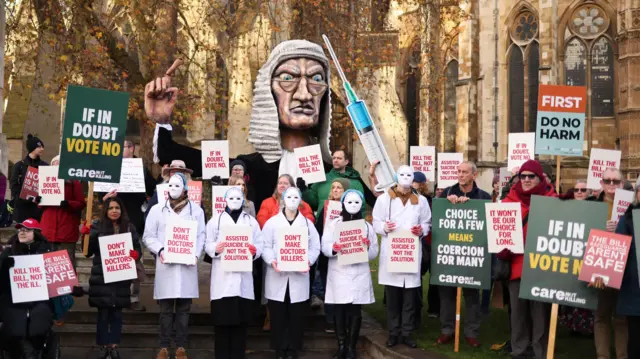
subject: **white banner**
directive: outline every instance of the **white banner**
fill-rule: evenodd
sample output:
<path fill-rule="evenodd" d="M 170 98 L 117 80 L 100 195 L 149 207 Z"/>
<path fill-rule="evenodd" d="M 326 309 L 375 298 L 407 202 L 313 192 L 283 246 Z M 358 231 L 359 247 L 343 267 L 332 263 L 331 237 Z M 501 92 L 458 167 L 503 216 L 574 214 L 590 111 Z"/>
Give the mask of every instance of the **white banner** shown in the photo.
<path fill-rule="evenodd" d="M 130 255 L 130 251 L 133 249 L 131 233 L 123 233 L 121 234 L 99 237 L 99 244 L 102 263 L 104 282 L 109 283 L 135 279 L 137 278 L 136 266 L 134 260 Z"/>
<path fill-rule="evenodd" d="M 62 179 L 58 179 L 58 166 L 39 166 L 39 195 L 41 198 L 40 206 L 60 206 L 61 201 L 63 201 L 65 193 L 64 180 Z"/>
<path fill-rule="evenodd" d="M 634 196 L 634 191 L 625 190 L 617 187 L 614 198 L 613 207 L 610 220 L 617 221 L 619 220 L 620 216 L 624 215 L 629 206 L 633 202 Z"/>
<path fill-rule="evenodd" d="M 219 235 L 220 241 L 225 242 L 226 245 L 221 256 L 221 267 L 224 272 L 252 272 L 253 268 L 253 257 L 248 248 L 248 244 L 253 244 L 252 231 L 251 226 L 245 225 L 239 225 L 235 226 L 221 226 Z"/>
<path fill-rule="evenodd" d="M 341 249 L 338 255 L 338 264 L 341 266 L 368 262 L 368 248 L 363 243 L 363 237 L 367 237 L 365 220 L 358 220 L 339 223 L 336 227 L 334 234 L 337 238 L 337 242 L 341 245 Z"/>
<path fill-rule="evenodd" d="M 320 145 L 314 145 L 296 148 L 294 150 L 298 166 L 298 173 L 297 177 L 303 178 L 307 184 L 322 182 L 326 180 Z"/>
<path fill-rule="evenodd" d="M 621 160 L 621 151 L 592 148 L 591 151 L 589 165 L 588 169 L 587 188 L 592 189 L 598 189 L 602 188 L 600 182 L 602 179 L 602 175 L 607 168 L 612 168 L 619 169 Z"/>
<path fill-rule="evenodd" d="M 415 171 L 422 172 L 426 177 L 428 181 L 433 182 L 435 181 L 435 146 L 410 146 L 410 165 Z"/>
<path fill-rule="evenodd" d="M 535 140 L 536 132 L 528 132 L 526 133 L 510 133 L 508 140 L 508 162 L 507 167 L 510 171 L 517 167 L 521 167 L 525 162 L 531 159 L 535 159 L 534 153 L 535 147 Z"/>
<path fill-rule="evenodd" d="M 461 162 L 463 162 L 463 153 L 438 153 L 438 175 L 437 188 L 443 189 L 449 187 L 458 183 L 458 167 Z"/>
<path fill-rule="evenodd" d="M 277 255 L 277 265 L 280 270 L 284 272 L 297 272 L 309 269 L 308 252 L 308 229 L 305 227 L 284 227 L 276 229 L 276 236 L 278 252 Z"/>
<path fill-rule="evenodd" d="M 202 165 L 202 179 L 210 179 L 215 176 L 218 176 L 222 179 L 229 178 L 230 171 L 229 166 L 229 145 L 227 140 L 222 140 L 218 141 L 201 141 Z"/>
<path fill-rule="evenodd" d="M 421 248 L 418 237 L 414 235 L 408 230 L 396 230 L 388 234 L 388 239 L 387 244 L 389 247 L 387 250 L 388 255 L 387 260 L 387 270 L 391 273 L 419 273 L 420 269 L 419 252 Z"/>
<path fill-rule="evenodd" d="M 513 253 L 520 254 L 524 253 L 523 233 L 521 208 L 520 203 L 486 203 L 485 208 L 487 228 L 487 233 L 488 249 L 489 253 L 499 253 L 504 249 L 508 249 Z"/>
<path fill-rule="evenodd" d="M 18 303 L 49 300 L 49 296 L 46 278 L 46 274 L 43 255 L 23 255 L 21 256 L 13 256 L 15 263 L 14 267 L 10 268 L 10 281 L 13 303 Z"/>
<path fill-rule="evenodd" d="M 144 174 L 144 168 L 142 158 L 123 158 L 121 171 L 120 182 L 118 183 L 94 182 L 94 192 L 110 192 L 115 189 L 119 193 L 146 193 Z"/>
<path fill-rule="evenodd" d="M 197 221 L 183 219 L 176 215 L 171 215 L 167 222 L 165 233 L 165 238 L 163 255 L 165 263 L 192 265 L 196 265 L 196 252 L 195 252 L 197 233 Z"/>

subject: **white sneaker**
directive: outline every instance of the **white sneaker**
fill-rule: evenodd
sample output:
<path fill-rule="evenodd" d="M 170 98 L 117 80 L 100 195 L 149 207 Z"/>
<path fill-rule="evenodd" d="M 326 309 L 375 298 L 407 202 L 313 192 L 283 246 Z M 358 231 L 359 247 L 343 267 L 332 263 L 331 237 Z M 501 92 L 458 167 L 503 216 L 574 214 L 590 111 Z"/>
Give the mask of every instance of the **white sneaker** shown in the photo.
<path fill-rule="evenodd" d="M 314 309 L 320 308 L 323 304 L 323 301 L 315 295 L 312 295 L 311 300 L 311 308 Z"/>

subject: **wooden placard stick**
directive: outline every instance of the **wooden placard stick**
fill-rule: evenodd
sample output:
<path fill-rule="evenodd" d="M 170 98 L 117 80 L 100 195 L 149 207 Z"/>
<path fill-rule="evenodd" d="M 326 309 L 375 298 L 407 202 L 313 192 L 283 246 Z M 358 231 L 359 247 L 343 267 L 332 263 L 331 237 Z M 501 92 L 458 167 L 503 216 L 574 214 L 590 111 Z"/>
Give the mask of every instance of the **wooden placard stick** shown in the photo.
<path fill-rule="evenodd" d="M 85 220 L 85 225 L 90 226 L 92 221 L 93 200 L 94 198 L 93 192 L 94 183 L 89 181 L 88 185 L 87 208 Z M 83 254 L 86 256 L 88 253 L 89 238 L 89 234 L 83 236 Z"/>
<path fill-rule="evenodd" d="M 552 306 L 549 330 L 549 338 L 547 352 L 547 359 L 553 359 L 554 357 L 555 346 L 557 326 L 558 312 L 559 305 L 555 302 Z"/>
<path fill-rule="evenodd" d="M 456 316 L 455 331 L 454 348 L 454 352 L 459 352 L 460 327 L 461 311 L 461 306 L 462 288 L 458 286 L 457 290 L 456 299 Z"/>

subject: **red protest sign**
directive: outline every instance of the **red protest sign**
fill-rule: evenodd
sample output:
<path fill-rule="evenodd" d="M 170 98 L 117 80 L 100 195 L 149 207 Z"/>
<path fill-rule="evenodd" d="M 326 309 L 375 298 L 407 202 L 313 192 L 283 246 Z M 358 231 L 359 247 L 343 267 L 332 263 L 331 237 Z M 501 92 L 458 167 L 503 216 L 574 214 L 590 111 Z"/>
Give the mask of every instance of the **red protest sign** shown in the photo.
<path fill-rule="evenodd" d="M 73 287 L 79 284 L 77 276 L 67 250 L 59 250 L 61 251 L 52 252 L 43 254 L 46 275 L 47 285 L 50 298 L 70 294 Z"/>
<path fill-rule="evenodd" d="M 23 182 L 22 188 L 19 197 L 20 199 L 29 200 L 34 198 L 38 196 L 39 184 L 39 173 L 38 168 L 33 167 L 29 166 Z"/>
<path fill-rule="evenodd" d="M 201 205 L 202 189 L 202 182 L 200 181 L 189 181 L 188 184 L 188 191 L 189 201 L 193 202 L 195 205 L 199 206 Z"/>
<path fill-rule="evenodd" d="M 592 229 L 589 236 L 583 261 L 579 276 L 579 280 L 587 282 L 591 282 L 599 277 L 603 279 L 604 283 L 607 287 L 618 289 L 620 288 L 626 264 L 631 243 L 632 237 L 613 233 L 601 230 Z"/>

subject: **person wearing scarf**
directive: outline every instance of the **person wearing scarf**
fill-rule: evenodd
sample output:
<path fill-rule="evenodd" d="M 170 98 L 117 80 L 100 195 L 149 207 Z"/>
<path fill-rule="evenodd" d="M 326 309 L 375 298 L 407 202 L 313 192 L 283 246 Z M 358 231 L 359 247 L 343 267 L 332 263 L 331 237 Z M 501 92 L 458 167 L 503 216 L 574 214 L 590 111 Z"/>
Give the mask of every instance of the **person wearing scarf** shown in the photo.
<path fill-rule="evenodd" d="M 248 243 L 246 253 L 251 255 L 254 261 L 260 258 L 263 247 L 262 235 L 257 220 L 243 210 L 245 198 L 243 191 L 237 187 L 233 187 L 225 193 L 226 206 L 225 211 L 213 217 L 207 224 L 207 237 L 205 247 L 205 251 L 212 259 L 210 295 L 213 324 L 215 328 L 215 359 L 244 359 L 247 336 L 247 327 L 252 318 L 253 302 L 255 298 L 253 284 L 253 276 L 251 271 L 245 272 L 228 271 L 222 267 L 222 257 L 227 255 L 225 248 L 228 244 L 224 235 L 225 230 L 236 228 L 250 228 L 252 233 Z"/>
<path fill-rule="evenodd" d="M 509 283 L 509 288 L 511 316 L 511 342 L 513 358 L 524 358 L 527 348 L 531 343 L 536 359 L 546 358 L 549 330 L 550 304 L 535 301 L 520 299 L 519 295 L 524 258 L 524 254 L 514 254 L 506 249 L 496 255 L 500 260 L 511 261 L 511 277 Z M 528 227 L 531 198 L 534 195 L 552 197 L 557 197 L 555 190 L 545 179 L 543 169 L 539 162 L 534 160 L 529 160 L 522 165 L 518 173 L 519 180 L 510 190 L 503 203 L 520 203 L 523 220 L 523 230 L 525 245 L 527 240 L 526 235 Z"/>
<path fill-rule="evenodd" d="M 375 259 L 378 254 L 378 247 L 377 236 L 371 224 L 362 221 L 363 234 L 360 239 L 361 243 L 355 244 L 355 249 L 359 247 L 367 251 L 367 261 L 348 265 L 341 265 L 338 260 L 343 248 L 336 230 L 341 223 L 352 221 L 362 220 L 361 210 L 364 200 L 362 192 L 355 190 L 348 190 L 341 196 L 342 210 L 341 216 L 328 222 L 322 238 L 322 253 L 329 258 L 325 303 L 333 305 L 335 320 L 335 330 L 338 343 L 338 349 L 333 359 L 356 359 L 356 346 L 359 336 L 362 319 L 362 304 L 374 304 L 375 300 L 370 270 L 368 261 Z"/>
<path fill-rule="evenodd" d="M 177 348 L 175 355 L 175 359 L 187 359 L 186 351 L 189 316 L 192 300 L 199 297 L 197 262 L 205 244 L 205 217 L 202 208 L 189 201 L 187 179 L 183 173 L 174 173 L 169 180 L 169 199 L 161 201 L 152 207 L 146 220 L 143 241 L 145 245 L 156 258 L 156 268 L 154 288 L 154 299 L 158 301 L 160 308 L 160 349 L 157 359 L 169 359 L 168 350 L 174 325 L 176 329 L 175 343 Z M 165 262 L 164 250 L 165 232 L 172 229 L 166 225 L 176 220 L 196 222 L 196 237 L 193 261 L 190 265 L 169 263 Z"/>

